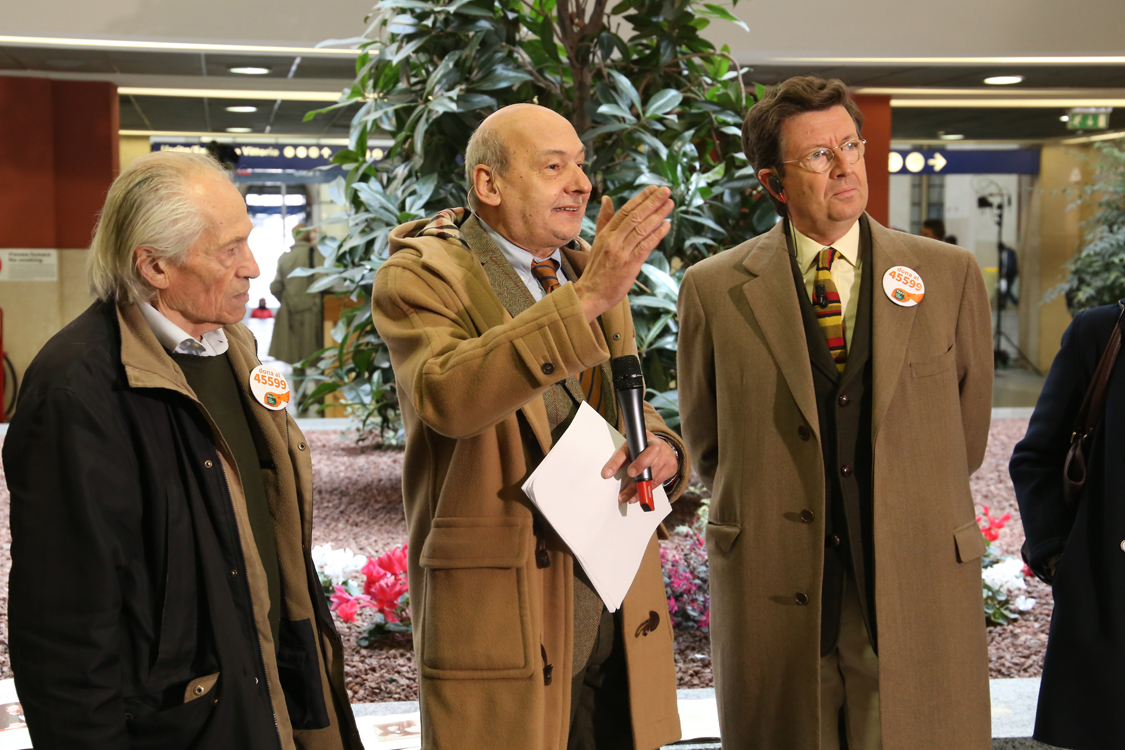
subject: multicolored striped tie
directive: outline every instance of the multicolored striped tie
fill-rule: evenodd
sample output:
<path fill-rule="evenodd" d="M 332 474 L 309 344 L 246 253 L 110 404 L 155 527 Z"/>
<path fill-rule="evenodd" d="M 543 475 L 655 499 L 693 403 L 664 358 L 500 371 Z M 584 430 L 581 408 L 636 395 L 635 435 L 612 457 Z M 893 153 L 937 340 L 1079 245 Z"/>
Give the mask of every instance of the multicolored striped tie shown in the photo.
<path fill-rule="evenodd" d="M 825 335 L 829 350 L 835 362 L 838 372 L 843 372 L 847 362 L 846 335 L 839 293 L 830 272 L 832 264 L 839 254 L 835 248 L 828 247 L 822 250 L 818 256 L 814 284 L 814 300 L 817 306 L 816 314 L 819 324 Z"/>
<path fill-rule="evenodd" d="M 600 366 L 593 366 L 582 372 L 578 378 L 585 400 L 602 415 L 602 374 Z M 534 276 L 539 282 L 545 294 L 549 294 L 561 286 L 557 276 L 559 268 L 559 262 L 552 258 L 547 258 L 532 263 L 531 269 Z"/>

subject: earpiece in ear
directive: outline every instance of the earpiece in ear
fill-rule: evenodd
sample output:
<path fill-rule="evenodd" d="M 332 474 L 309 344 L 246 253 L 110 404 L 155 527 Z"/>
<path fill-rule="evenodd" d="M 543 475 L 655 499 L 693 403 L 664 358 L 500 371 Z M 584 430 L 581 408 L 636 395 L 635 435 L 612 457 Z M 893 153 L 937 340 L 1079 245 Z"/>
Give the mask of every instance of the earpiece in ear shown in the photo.
<path fill-rule="evenodd" d="M 784 192 L 783 186 L 779 179 L 775 176 L 770 176 L 768 180 L 770 188 L 776 193 L 780 194 Z"/>

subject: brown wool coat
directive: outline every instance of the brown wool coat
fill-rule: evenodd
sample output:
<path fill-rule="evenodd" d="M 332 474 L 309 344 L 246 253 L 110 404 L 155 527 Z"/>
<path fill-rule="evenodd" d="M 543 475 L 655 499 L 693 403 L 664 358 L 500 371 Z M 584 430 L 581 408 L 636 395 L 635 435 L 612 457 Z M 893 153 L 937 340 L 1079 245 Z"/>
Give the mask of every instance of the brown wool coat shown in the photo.
<path fill-rule="evenodd" d="M 685 274 L 680 297 L 679 389 L 684 436 L 701 477 L 713 492 L 707 540 L 710 561 L 712 656 L 724 746 L 746 750 L 815 750 L 819 749 L 820 592 L 824 555 L 825 477 L 810 359 L 781 222 L 772 231 L 695 265 Z M 888 230 L 871 220 L 874 289 L 872 311 L 874 557 L 883 749 L 888 750 L 985 750 L 991 746 L 988 661 L 981 593 L 980 559 L 985 543 L 975 521 L 968 479 L 982 462 L 988 434 L 993 370 L 989 304 L 978 265 L 970 252 L 949 245 Z M 925 282 L 925 298 L 912 309 L 894 305 L 882 290 L 883 273 L 896 264 L 914 268 Z M 815 512 L 812 524 L 801 521 L 805 509 Z M 795 602 L 798 591 L 808 595 L 806 607 Z"/>
<path fill-rule="evenodd" d="M 543 530 L 551 565 L 536 566 L 536 515 L 520 486 L 534 467 L 527 457 L 550 450 L 551 437 L 543 393 L 553 383 L 613 357 L 637 352 L 627 300 L 601 316 L 601 327 L 588 325 L 572 284 L 563 286 L 513 319 L 494 292 L 477 256 L 455 239 L 419 235 L 427 220 L 396 227 L 390 238 L 392 254 L 375 277 L 372 309 L 378 333 L 388 345 L 397 381 L 407 436 L 403 489 L 409 536 L 409 571 L 416 657 L 419 666 L 423 745 L 426 750 L 563 750 L 568 734 L 573 635 L 573 557 L 548 527 Z M 671 632 L 655 535 L 621 609 L 635 748 L 649 750 L 680 738 Z M 471 217 L 463 227 L 477 250 L 492 243 Z M 647 429 L 682 443 L 646 404 Z M 563 248 L 570 262 L 580 274 L 588 253 Z M 642 626 L 656 612 L 660 624 L 648 634 Z M 550 664 L 552 677 L 548 685 L 543 671 Z"/>
<path fill-rule="evenodd" d="M 275 467 L 273 471 L 263 471 L 264 486 L 275 526 L 282 597 L 281 618 L 297 621 L 310 620 L 318 632 L 320 648 L 318 658 L 331 726 L 318 730 L 293 730 L 279 676 L 272 632 L 268 619 L 269 597 L 266 576 L 254 542 L 237 464 L 224 439 L 215 440 L 228 484 L 251 592 L 257 632 L 283 750 L 343 750 L 348 742 L 353 750 L 362 747 L 343 679 L 343 646 L 333 623 L 320 621 L 311 596 L 324 596 L 320 590 L 311 587 L 307 566 L 312 544 L 312 467 L 310 453 L 296 421 L 284 410 L 272 411 L 252 402 L 246 410 L 253 418 L 249 427 L 256 438 L 262 438 Z M 181 370 L 161 346 L 135 305 L 118 308 L 121 336 L 121 359 L 130 387 L 168 389 L 198 402 Z M 260 364 L 253 335 L 240 323 L 222 328 L 229 343 L 228 356 L 244 402 L 254 401 L 249 388 L 251 370 Z M 200 403 L 199 407 L 218 436 L 218 429 Z"/>

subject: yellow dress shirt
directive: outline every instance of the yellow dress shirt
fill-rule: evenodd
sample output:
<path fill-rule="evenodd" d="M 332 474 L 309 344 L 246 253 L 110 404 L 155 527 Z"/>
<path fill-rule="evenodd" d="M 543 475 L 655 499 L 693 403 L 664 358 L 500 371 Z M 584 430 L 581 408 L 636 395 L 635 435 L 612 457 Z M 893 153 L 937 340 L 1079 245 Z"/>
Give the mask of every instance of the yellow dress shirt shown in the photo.
<path fill-rule="evenodd" d="M 839 256 L 832 264 L 831 275 L 840 297 L 844 325 L 846 350 L 850 352 L 852 337 L 857 310 L 861 280 L 861 259 L 859 255 L 860 226 L 858 219 L 844 236 L 830 246 L 838 250 Z M 801 270 L 810 301 L 814 300 L 814 282 L 816 271 L 816 263 L 819 253 L 827 247 L 806 236 L 790 224 L 792 230 L 798 265 Z"/>

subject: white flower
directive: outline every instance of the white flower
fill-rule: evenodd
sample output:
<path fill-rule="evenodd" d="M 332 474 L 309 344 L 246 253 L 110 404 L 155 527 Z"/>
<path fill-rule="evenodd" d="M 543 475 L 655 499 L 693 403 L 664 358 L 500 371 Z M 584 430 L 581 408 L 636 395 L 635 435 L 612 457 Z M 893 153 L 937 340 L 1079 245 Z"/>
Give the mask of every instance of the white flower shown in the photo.
<path fill-rule="evenodd" d="M 322 578 L 326 579 L 333 585 L 340 585 L 347 581 L 351 575 L 359 572 L 367 562 L 367 557 L 354 554 L 349 547 L 342 550 L 333 550 L 331 543 L 322 546 L 314 547 L 312 551 L 312 557 L 315 567 Z"/>
<path fill-rule="evenodd" d="M 1036 599 L 1020 595 L 1015 602 L 1015 607 L 1021 611 L 1028 611 L 1037 603 Z"/>
<path fill-rule="evenodd" d="M 1006 594 L 1014 594 L 1027 588 L 1022 571 L 1024 562 L 1014 557 L 1008 556 L 995 564 L 982 570 L 982 578 L 985 585 L 996 591 Z"/>

